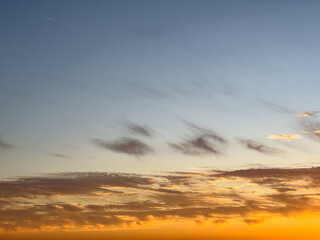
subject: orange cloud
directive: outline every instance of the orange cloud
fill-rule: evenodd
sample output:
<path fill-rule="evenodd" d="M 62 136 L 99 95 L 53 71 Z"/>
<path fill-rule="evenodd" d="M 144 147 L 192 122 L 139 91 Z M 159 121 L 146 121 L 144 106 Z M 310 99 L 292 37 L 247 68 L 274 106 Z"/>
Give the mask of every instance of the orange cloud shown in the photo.
<path fill-rule="evenodd" d="M 298 134 L 296 135 L 287 135 L 277 134 L 275 135 L 271 135 L 267 137 L 270 139 L 278 139 L 282 140 L 289 141 L 296 139 L 300 139 L 302 137 Z"/>
<path fill-rule="evenodd" d="M 29 177 L 0 181 L 0 233 L 59 230 L 63 231 L 92 230 L 131 229 L 141 227 L 146 229 L 151 226 L 158 226 L 164 223 L 168 224 L 194 222 L 198 224 L 207 222 L 228 224 L 234 221 L 247 225 L 263 224 L 264 220 L 279 216 L 288 216 L 306 214 L 320 214 L 320 200 L 319 181 L 320 167 L 294 169 L 245 169 L 230 171 L 222 171 L 210 170 L 191 175 L 187 172 L 177 172 L 152 175 L 144 175 L 113 173 L 98 173 L 94 172 L 53 174 L 39 177 Z"/>
<path fill-rule="evenodd" d="M 310 117 L 310 114 L 303 112 L 305 113 L 301 113 L 295 116 L 295 118 L 299 118 Z"/>
<path fill-rule="evenodd" d="M 320 133 L 320 130 L 316 130 L 312 131 L 306 131 L 302 133 L 304 133 L 308 134 L 309 133 Z"/>
<path fill-rule="evenodd" d="M 299 118 L 310 117 L 316 117 L 320 111 L 311 111 L 307 112 L 303 112 L 295 116 L 295 118 Z"/>

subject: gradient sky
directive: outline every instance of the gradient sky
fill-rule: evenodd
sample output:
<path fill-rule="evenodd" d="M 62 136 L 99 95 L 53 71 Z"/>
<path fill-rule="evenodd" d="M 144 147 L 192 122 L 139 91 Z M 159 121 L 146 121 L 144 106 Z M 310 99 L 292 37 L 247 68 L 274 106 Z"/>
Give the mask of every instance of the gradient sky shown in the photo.
<path fill-rule="evenodd" d="M 310 169 L 319 165 L 320 109 L 319 105 L 320 33 L 320 1 L 253 1 L 241 0 L 207 1 L 203 0 L 123 1 L 42 1 L 2 0 L 0 4 L 0 111 L 0 187 L 4 192 L 0 198 L 12 197 L 12 203 L 20 198 L 29 198 L 31 193 L 11 196 L 13 191 L 20 192 L 21 188 L 7 192 L 7 181 L 19 185 L 32 180 L 66 172 L 76 179 L 75 172 L 98 172 L 138 174 L 152 178 L 178 172 L 178 179 L 185 173 L 203 174 L 216 169 L 226 173 L 239 169 L 261 168 Z M 221 193 L 229 186 L 238 190 L 238 186 L 256 185 L 257 196 L 249 196 L 258 202 L 272 191 L 284 192 L 269 186 L 269 190 L 246 176 L 236 176 L 228 180 L 214 176 L 215 181 L 222 182 L 214 191 Z M 81 204 L 87 206 L 98 200 L 93 197 L 73 198 L 64 192 L 51 193 L 63 196 L 65 204 Z M 185 183 L 186 191 L 199 193 L 199 188 L 211 186 L 211 176 L 197 184 Z M 52 200 L 51 194 L 35 194 L 34 207 L 41 200 L 51 204 L 56 201 L 64 208 L 59 199 Z M 139 186 L 137 194 L 146 202 L 155 199 L 145 192 L 150 190 Z M 312 201 L 308 214 L 317 215 L 316 197 Z M 115 197 L 112 201 L 129 202 L 140 201 L 140 198 L 124 199 Z M 175 182 L 160 191 L 182 189 Z M 52 190 L 44 189 L 38 186 L 29 186 L 32 193 Z M 251 223 L 251 219 L 241 216 L 231 220 Z M 284 185 L 296 185 L 291 177 L 287 177 Z M 265 214 L 279 214 L 274 210 L 267 209 Z M 97 186 L 89 186 L 95 189 L 81 194 L 95 193 Z M 157 187 L 163 187 L 164 182 L 157 180 Z M 232 199 L 222 200 L 224 207 Z M 185 215 L 174 214 L 174 220 Z M 196 196 L 200 199 L 207 199 L 207 195 Z M 316 187 L 311 194 L 319 194 Z M 23 224 L 17 217 L 15 224 Z M 255 215 L 252 221 L 261 219 Z M 248 232 L 241 227 L 244 236 Z"/>

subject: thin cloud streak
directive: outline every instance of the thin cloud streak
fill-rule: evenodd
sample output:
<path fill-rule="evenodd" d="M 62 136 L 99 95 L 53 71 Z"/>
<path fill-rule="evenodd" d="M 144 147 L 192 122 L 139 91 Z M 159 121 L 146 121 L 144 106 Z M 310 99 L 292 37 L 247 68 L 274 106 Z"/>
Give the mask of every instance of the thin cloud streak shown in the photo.
<path fill-rule="evenodd" d="M 283 155 L 284 153 L 285 152 L 279 149 L 270 147 L 260 143 L 258 143 L 252 140 L 242 139 L 237 140 L 244 146 L 248 149 L 261 153 L 267 155 Z"/>
<path fill-rule="evenodd" d="M 222 137 L 218 135 L 212 131 L 202 128 L 190 123 L 186 122 L 193 131 L 194 132 L 193 136 L 186 139 L 179 143 L 168 143 L 172 148 L 181 152 L 185 154 L 194 155 L 199 155 L 197 156 L 212 154 L 217 155 L 221 155 L 222 153 L 221 147 L 227 144 L 227 140 Z"/>
<path fill-rule="evenodd" d="M 117 140 L 111 142 L 99 139 L 92 139 L 91 142 L 95 145 L 101 148 L 113 151 L 113 152 L 122 153 L 135 156 L 142 156 L 153 152 L 154 151 L 151 147 L 137 139 L 123 137 Z"/>
<path fill-rule="evenodd" d="M 292 114 L 293 112 L 292 110 L 287 108 L 271 102 L 263 100 L 260 100 L 259 102 L 267 107 L 274 112 L 279 113 L 288 114 Z"/>
<path fill-rule="evenodd" d="M 54 157 L 61 158 L 66 158 L 66 155 L 58 153 L 52 152 L 51 152 L 48 154 Z"/>
<path fill-rule="evenodd" d="M 131 133 L 147 137 L 152 137 L 152 131 L 149 127 L 145 126 L 138 125 L 133 123 L 130 123 L 126 124 L 127 129 L 131 132 Z"/>
<path fill-rule="evenodd" d="M 294 140 L 301 139 L 301 136 L 299 134 L 293 135 L 289 135 L 275 134 L 277 135 L 272 135 L 268 136 L 268 139 L 274 139 L 278 140 L 277 139 L 281 140 L 288 141 L 288 142 Z"/>
<path fill-rule="evenodd" d="M 14 148 L 14 146 L 13 145 L 8 143 L 1 138 L 1 135 L 0 138 L 0 150 L 5 150 Z"/>

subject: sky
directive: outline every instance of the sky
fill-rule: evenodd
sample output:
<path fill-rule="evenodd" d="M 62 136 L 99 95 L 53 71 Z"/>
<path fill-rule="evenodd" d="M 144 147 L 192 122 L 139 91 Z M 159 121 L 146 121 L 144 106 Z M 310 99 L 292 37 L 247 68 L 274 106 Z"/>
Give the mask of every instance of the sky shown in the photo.
<path fill-rule="evenodd" d="M 89 237 L 123 239 L 156 239 L 161 236 L 170 239 L 183 239 L 192 236 L 202 239 L 280 239 L 306 236 L 316 239 L 320 236 L 318 229 L 320 199 L 318 186 L 320 126 L 319 88 L 320 50 L 319 1 L 193 0 L 134 0 L 106 1 L 98 0 L 42 1 L 2 0 L 0 6 L 0 200 L 0 238 L 28 239 Z"/>

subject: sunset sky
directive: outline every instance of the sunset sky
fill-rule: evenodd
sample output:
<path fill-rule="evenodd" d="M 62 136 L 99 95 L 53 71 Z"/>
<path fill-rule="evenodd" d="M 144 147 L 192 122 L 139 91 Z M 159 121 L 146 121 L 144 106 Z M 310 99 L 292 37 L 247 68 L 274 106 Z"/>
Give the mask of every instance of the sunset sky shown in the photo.
<path fill-rule="evenodd" d="M 0 197 L 0 239 L 202 239 L 320 239 L 320 108 L 319 104 L 320 74 L 320 1 L 268 0 L 148 0 L 91 0 L 47 1 L 2 0 L 0 4 Z"/>

